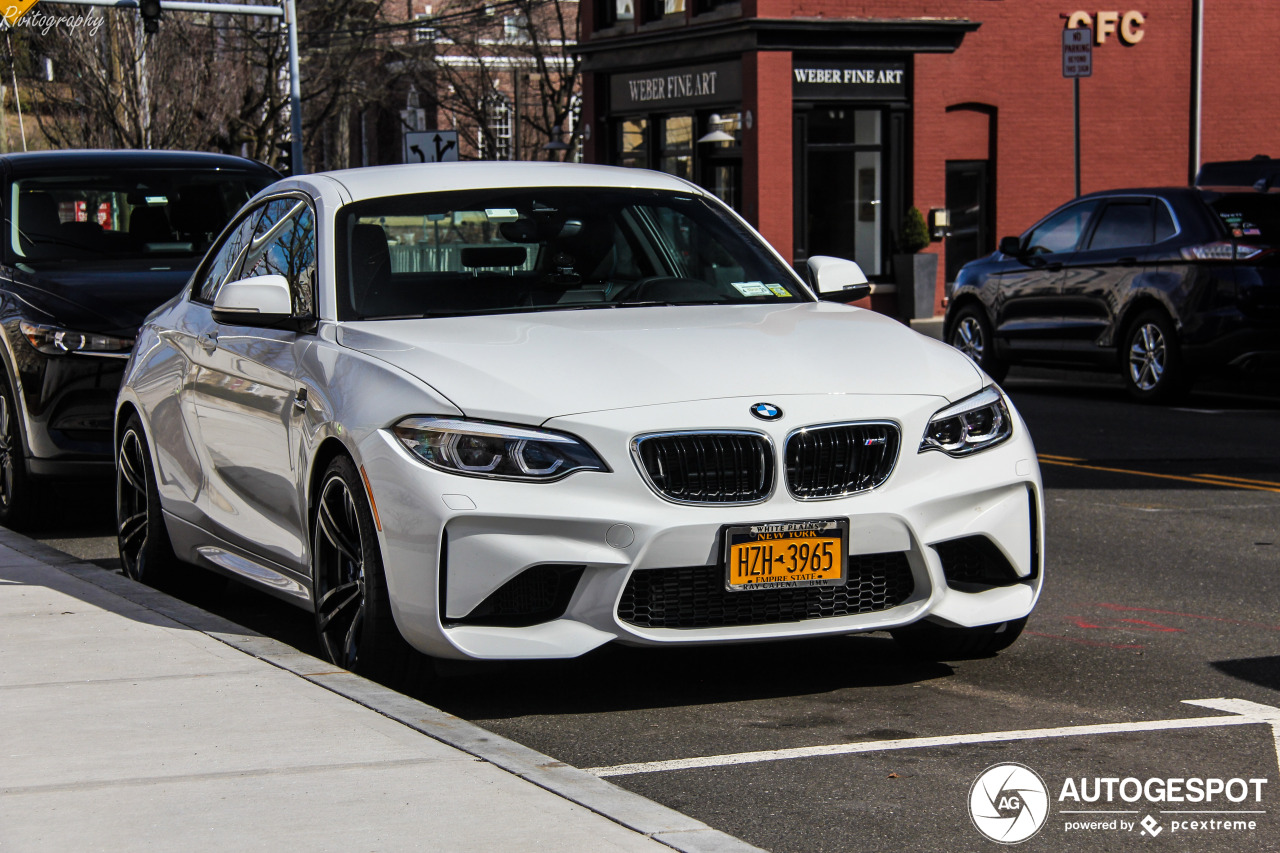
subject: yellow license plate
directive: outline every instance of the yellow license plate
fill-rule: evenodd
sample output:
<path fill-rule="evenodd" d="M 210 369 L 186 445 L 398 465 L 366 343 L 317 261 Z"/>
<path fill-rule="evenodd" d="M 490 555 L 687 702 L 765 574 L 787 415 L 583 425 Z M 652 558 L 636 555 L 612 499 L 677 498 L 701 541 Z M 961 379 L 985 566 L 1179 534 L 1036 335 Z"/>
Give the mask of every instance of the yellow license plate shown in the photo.
<path fill-rule="evenodd" d="M 848 550 L 848 519 L 768 523 L 756 525 L 730 527 L 725 529 L 726 585 L 728 590 L 771 589 L 839 585 L 844 584 L 846 557 Z"/>

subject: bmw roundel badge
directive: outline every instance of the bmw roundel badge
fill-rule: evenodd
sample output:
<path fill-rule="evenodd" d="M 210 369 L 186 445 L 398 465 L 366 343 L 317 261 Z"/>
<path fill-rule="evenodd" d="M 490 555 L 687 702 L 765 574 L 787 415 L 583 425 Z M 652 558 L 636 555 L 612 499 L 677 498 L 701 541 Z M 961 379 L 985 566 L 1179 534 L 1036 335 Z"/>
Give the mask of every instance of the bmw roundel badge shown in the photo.
<path fill-rule="evenodd" d="M 753 405 L 750 407 L 751 414 L 760 419 L 768 421 L 774 421 L 779 419 L 783 416 L 783 412 L 779 407 L 769 403 L 761 402 Z"/>

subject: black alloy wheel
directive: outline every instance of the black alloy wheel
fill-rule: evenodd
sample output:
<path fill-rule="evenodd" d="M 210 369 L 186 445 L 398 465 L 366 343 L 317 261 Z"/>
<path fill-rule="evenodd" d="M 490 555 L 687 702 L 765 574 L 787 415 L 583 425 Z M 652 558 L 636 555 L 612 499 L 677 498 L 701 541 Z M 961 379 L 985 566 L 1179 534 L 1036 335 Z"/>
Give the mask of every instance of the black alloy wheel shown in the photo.
<path fill-rule="evenodd" d="M 992 327 L 983 309 L 975 304 L 969 304 L 959 310 L 950 332 L 948 343 L 967 356 L 996 382 L 1002 381 L 1008 373 L 1008 365 L 995 357 Z"/>
<path fill-rule="evenodd" d="M 22 440 L 18 422 L 19 412 L 7 378 L 0 375 L 0 524 L 15 530 L 24 529 L 30 522 L 36 497 L 35 491 L 27 474 Z"/>
<path fill-rule="evenodd" d="M 1173 401 L 1184 395 L 1189 388 L 1189 374 L 1182 361 L 1172 321 L 1162 310 L 1152 309 L 1139 314 L 1127 327 L 1120 352 L 1121 370 L 1127 390 L 1133 398 L 1143 402 L 1156 403 Z"/>
<path fill-rule="evenodd" d="M 1009 647 L 1018 639 L 1026 625 L 1027 617 L 1016 620 L 971 628 L 950 628 L 927 622 L 922 622 L 891 631 L 891 636 L 909 655 L 926 660 L 939 661 L 951 661 L 989 657 Z"/>
<path fill-rule="evenodd" d="M 375 525 L 359 472 L 349 458 L 339 455 L 327 466 L 313 511 L 312 540 L 313 584 L 316 632 L 325 657 L 334 664 L 359 673 L 396 681 L 410 676 L 419 655 L 404 641 L 395 625 L 384 578 Z"/>
<path fill-rule="evenodd" d="M 124 574 L 135 580 L 154 586 L 166 580 L 172 573 L 176 560 L 161 513 L 158 489 L 144 431 L 137 416 L 133 414 L 126 423 L 117 446 L 116 472 L 117 542 Z"/>

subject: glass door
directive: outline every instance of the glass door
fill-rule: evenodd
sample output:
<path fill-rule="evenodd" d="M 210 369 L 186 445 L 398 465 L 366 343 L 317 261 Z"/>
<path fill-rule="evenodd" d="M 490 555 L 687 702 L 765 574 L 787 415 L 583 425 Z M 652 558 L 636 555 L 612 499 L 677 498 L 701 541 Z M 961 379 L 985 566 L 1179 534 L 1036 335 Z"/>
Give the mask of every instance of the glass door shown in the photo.
<path fill-rule="evenodd" d="M 804 256 L 829 255 L 855 260 L 869 277 L 884 273 L 882 111 L 841 107 L 821 107 L 806 112 L 804 123 L 804 148 L 797 164 L 798 203 L 803 209 L 797 212 L 797 244 Z"/>

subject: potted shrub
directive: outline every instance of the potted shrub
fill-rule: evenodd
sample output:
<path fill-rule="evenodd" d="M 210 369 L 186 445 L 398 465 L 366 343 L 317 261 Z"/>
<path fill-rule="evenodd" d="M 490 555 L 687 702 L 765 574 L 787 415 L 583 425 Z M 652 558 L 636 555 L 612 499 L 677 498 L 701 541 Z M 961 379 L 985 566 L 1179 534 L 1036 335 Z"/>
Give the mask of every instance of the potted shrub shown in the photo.
<path fill-rule="evenodd" d="M 930 244 L 930 235 L 921 211 L 913 205 L 905 216 L 898 240 L 898 252 L 893 257 L 895 281 L 901 317 L 905 320 L 932 317 L 934 312 L 938 258 L 936 254 L 922 252 Z"/>

